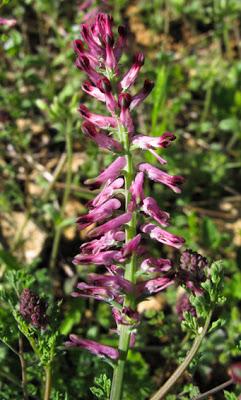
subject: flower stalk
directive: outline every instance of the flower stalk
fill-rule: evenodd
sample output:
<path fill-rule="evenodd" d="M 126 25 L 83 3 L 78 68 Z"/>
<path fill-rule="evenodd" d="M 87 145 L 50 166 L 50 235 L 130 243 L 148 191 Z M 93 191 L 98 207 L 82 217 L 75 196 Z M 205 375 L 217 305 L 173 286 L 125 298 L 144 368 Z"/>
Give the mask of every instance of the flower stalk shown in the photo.
<path fill-rule="evenodd" d="M 164 399 L 164 396 L 168 393 L 178 380 L 183 374 L 188 367 L 192 360 L 195 356 L 198 351 L 203 340 L 208 330 L 212 315 L 212 311 L 211 310 L 207 316 L 205 323 L 201 331 L 197 335 L 190 350 L 183 361 L 175 371 L 165 383 L 150 399 L 151 400 L 159 400 Z"/>

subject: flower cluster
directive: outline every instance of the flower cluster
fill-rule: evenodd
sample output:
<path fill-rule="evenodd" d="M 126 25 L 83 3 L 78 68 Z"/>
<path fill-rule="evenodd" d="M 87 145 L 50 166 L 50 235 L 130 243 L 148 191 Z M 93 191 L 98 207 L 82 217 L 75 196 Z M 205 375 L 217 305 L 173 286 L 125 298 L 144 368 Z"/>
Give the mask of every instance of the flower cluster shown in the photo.
<path fill-rule="evenodd" d="M 37 329 L 44 328 L 46 327 L 48 321 L 47 320 L 46 312 L 48 306 L 46 302 L 41 299 L 34 293 L 29 289 L 25 288 L 22 292 L 20 296 L 20 305 L 19 309 L 20 313 L 24 319 Z"/>
<path fill-rule="evenodd" d="M 155 198 L 145 196 L 144 185 L 145 177 L 166 186 L 176 193 L 180 193 L 183 180 L 182 176 L 174 176 L 146 162 L 135 165 L 134 160 L 134 151 L 140 149 L 152 153 L 162 166 L 167 162 L 158 154 L 159 150 L 167 148 L 176 137 L 168 132 L 158 137 L 153 137 L 137 134 L 132 114 L 133 110 L 143 102 L 153 88 L 153 82 L 146 80 L 139 92 L 133 95 L 130 91 L 144 63 L 144 54 L 138 53 L 134 56 L 133 63 L 127 72 L 121 75 L 119 61 L 126 44 L 127 34 L 125 27 L 118 27 L 118 35 L 116 39 L 113 32 L 113 20 L 111 16 L 99 12 L 93 23 L 81 25 L 81 40 L 75 40 L 74 47 L 77 56 L 76 66 L 87 74 L 88 80 L 83 83 L 82 88 L 84 92 L 103 103 L 108 111 L 108 115 L 97 114 L 80 104 L 79 111 L 83 121 L 82 129 L 84 135 L 93 141 L 100 147 L 118 155 L 113 162 L 95 178 L 85 182 L 93 188 L 100 188 L 99 195 L 88 204 L 89 210 L 87 214 L 79 217 L 77 223 L 80 229 L 88 227 L 89 241 L 81 245 L 80 252 L 74 259 L 75 264 L 94 264 L 105 268 L 105 273 L 97 274 L 89 274 L 87 282 L 80 282 L 73 294 L 74 297 L 86 297 L 107 302 L 111 305 L 117 328 L 117 333 L 121 333 L 121 326 L 128 326 L 128 333 L 131 339 L 140 319 L 136 309 L 137 302 L 152 294 L 162 291 L 174 282 L 175 272 L 170 260 L 151 257 L 143 241 L 149 238 L 166 245 L 179 249 L 184 244 L 184 239 L 169 232 L 165 229 L 169 224 L 169 213 L 160 209 Z M 70 335 L 70 341 L 66 344 L 84 347 L 93 353 L 116 358 L 116 350 L 111 351 L 99 344 Z"/>
<path fill-rule="evenodd" d="M 206 280 L 206 275 L 205 270 L 208 266 L 208 260 L 204 257 L 198 253 L 187 248 L 182 254 L 180 260 L 180 267 L 178 272 L 178 276 L 181 283 L 184 283 L 186 287 L 192 291 L 196 295 L 200 295 L 204 292 L 200 284 Z"/>

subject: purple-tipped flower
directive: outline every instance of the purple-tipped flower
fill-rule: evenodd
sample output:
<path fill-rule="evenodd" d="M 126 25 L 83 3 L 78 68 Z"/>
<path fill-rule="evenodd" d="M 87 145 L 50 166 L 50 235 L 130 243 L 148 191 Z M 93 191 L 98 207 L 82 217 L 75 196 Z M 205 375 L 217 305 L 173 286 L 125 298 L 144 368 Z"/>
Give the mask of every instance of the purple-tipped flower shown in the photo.
<path fill-rule="evenodd" d="M 111 199 L 106 202 L 93 210 L 92 210 L 87 214 L 78 218 L 77 220 L 78 228 L 81 230 L 95 222 L 100 222 L 111 216 L 115 210 L 119 209 L 121 206 L 120 200 L 116 199 Z"/>
<path fill-rule="evenodd" d="M 99 128 L 104 129 L 111 128 L 109 127 L 115 128 L 117 127 L 117 123 L 115 119 L 112 117 L 95 114 L 89 111 L 87 107 L 83 105 L 80 105 L 79 107 L 79 111 L 82 117 L 86 120 L 95 125 Z"/>
<path fill-rule="evenodd" d="M 136 54 L 132 65 L 126 73 L 121 73 L 120 57 L 126 45 L 127 31 L 123 26 L 119 27 L 117 39 L 115 36 L 112 16 L 99 12 L 94 19 L 81 26 L 81 40 L 76 40 L 74 46 L 77 59 L 75 65 L 87 74 L 88 79 L 83 85 L 84 92 L 104 104 L 107 111 L 102 114 L 96 114 L 83 105 L 78 108 L 83 119 L 83 133 L 100 147 L 117 154 L 117 158 L 95 178 L 85 181 L 94 188 L 102 187 L 96 197 L 87 204 L 90 212 L 76 220 L 80 228 L 94 224 L 96 225 L 87 233 L 88 241 L 81 245 L 79 253 L 74 260 L 74 264 L 103 266 L 98 274 L 89 274 L 86 282 L 80 282 L 73 293 L 75 297 L 85 297 L 108 302 L 112 308 L 113 315 L 117 325 L 117 333 L 122 336 L 124 334 L 130 336 L 122 342 L 134 344 L 136 328 L 141 319 L 136 309 L 137 303 L 144 298 L 161 291 L 171 285 L 178 274 L 169 260 L 150 256 L 147 247 L 142 244 L 146 233 L 151 238 L 174 248 L 180 248 L 184 242 L 182 238 L 164 230 L 149 220 L 165 227 L 169 222 L 169 213 L 160 209 L 155 199 L 151 197 L 144 197 L 145 178 L 164 184 L 178 194 L 184 178 L 178 176 L 172 176 L 143 161 L 138 167 L 134 160 L 135 149 L 152 152 L 162 165 L 167 162 L 157 153 L 157 149 L 166 149 L 176 137 L 170 133 L 165 133 L 159 137 L 150 137 L 143 134 L 136 134 L 132 111 L 145 100 L 154 86 L 153 82 L 146 80 L 141 90 L 134 97 L 127 91 L 135 82 L 144 63 L 144 55 L 140 53 Z M 71 335 L 67 346 L 81 346 L 98 355 L 118 358 L 118 350 Z M 121 329 L 121 325 L 126 325 L 125 330 Z"/>
<path fill-rule="evenodd" d="M 146 173 L 149 178 L 154 181 L 157 182 L 161 183 L 167 186 L 171 189 L 176 193 L 180 193 L 181 191 L 180 187 L 179 187 L 183 182 L 184 181 L 183 177 L 179 176 L 172 176 L 161 170 L 147 163 L 144 163 L 139 165 L 139 170 Z"/>
<path fill-rule="evenodd" d="M 130 106 L 130 110 L 132 110 L 144 101 L 146 97 L 150 94 L 154 86 L 154 82 L 153 82 L 149 80 L 145 80 L 144 83 L 143 87 L 139 93 L 132 97 L 132 100 Z"/>
<path fill-rule="evenodd" d="M 72 334 L 69 337 L 69 341 L 65 342 L 66 347 L 80 347 L 89 351 L 93 354 L 98 356 L 101 357 L 107 357 L 112 359 L 115 360 L 119 357 L 119 353 L 118 350 L 112 347 L 98 343 L 92 340 L 84 339 L 76 335 Z"/>
<path fill-rule="evenodd" d="M 47 327 L 46 326 L 48 321 L 47 318 L 46 314 L 47 308 L 48 306 L 46 302 L 41 299 L 34 293 L 30 290 L 30 289 L 26 288 L 22 291 L 20 298 L 20 304 L 19 309 L 20 313 L 24 319 L 36 328 L 38 329 Z"/>
<path fill-rule="evenodd" d="M 106 233 L 111 230 L 118 229 L 125 224 L 126 224 L 131 221 L 132 215 L 131 213 L 125 213 L 115 218 L 96 228 L 90 231 L 89 236 L 92 237 L 97 237 L 102 235 Z"/>
<path fill-rule="evenodd" d="M 118 178 L 113 181 L 111 180 L 114 178 L 109 178 L 106 183 L 106 184 L 102 190 L 93 201 L 89 202 L 89 206 L 92 207 L 96 207 L 102 204 L 107 200 L 114 195 L 117 190 L 123 187 L 124 183 L 124 179 L 122 178 Z"/>
<path fill-rule="evenodd" d="M 120 83 L 120 86 L 122 90 L 126 90 L 127 89 L 132 85 L 133 85 L 138 75 L 141 68 L 144 64 L 144 55 L 141 53 L 137 53 L 134 58 L 133 60 L 133 64 L 129 71 L 126 73 Z"/>
<path fill-rule="evenodd" d="M 155 199 L 151 198 L 152 197 L 148 197 L 143 200 L 142 210 L 145 214 L 149 216 L 159 223 L 161 225 L 165 227 L 168 226 L 170 217 L 168 213 L 159 209 L 158 205 Z"/>
<path fill-rule="evenodd" d="M 125 166 L 126 165 L 126 161 L 125 157 L 118 157 L 115 161 L 108 166 L 99 176 L 93 179 L 86 180 L 86 184 L 93 184 L 97 186 L 99 186 L 109 180 L 113 180 L 116 179 Z"/>
<path fill-rule="evenodd" d="M 146 224 L 141 227 L 142 232 L 149 234 L 150 237 L 162 243 L 170 246 L 179 249 L 184 243 L 185 242 L 183 238 L 166 231 L 162 229 L 154 224 L 148 223 L 150 224 Z"/>
<path fill-rule="evenodd" d="M 111 151 L 115 151 L 117 152 L 121 151 L 122 147 L 120 143 L 107 134 L 104 133 L 99 130 L 97 130 L 95 126 L 89 122 L 85 121 L 82 125 L 82 130 L 84 134 L 92 139 L 99 147 L 107 149 Z"/>
<path fill-rule="evenodd" d="M 156 259 L 152 257 L 150 258 L 144 259 L 140 266 L 140 267 L 143 272 L 150 273 L 158 273 L 170 271 L 172 268 L 172 264 L 170 260 L 161 258 L 160 259 Z"/>

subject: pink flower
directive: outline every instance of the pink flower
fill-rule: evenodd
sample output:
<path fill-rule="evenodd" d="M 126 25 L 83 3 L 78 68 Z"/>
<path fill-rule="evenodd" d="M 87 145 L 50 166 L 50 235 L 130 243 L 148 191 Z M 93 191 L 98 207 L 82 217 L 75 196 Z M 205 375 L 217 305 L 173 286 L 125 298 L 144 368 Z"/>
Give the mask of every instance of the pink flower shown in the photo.
<path fill-rule="evenodd" d="M 112 313 L 117 325 L 127 325 L 132 326 L 132 328 L 139 324 L 140 320 L 140 314 L 129 307 L 123 307 L 122 310 L 115 308 L 112 309 Z"/>
<path fill-rule="evenodd" d="M 132 215 L 131 213 L 125 213 L 115 218 L 96 228 L 92 230 L 91 231 L 89 234 L 90 237 L 95 237 L 100 236 L 104 234 L 110 230 L 113 230 L 118 228 L 131 221 Z"/>
<path fill-rule="evenodd" d="M 121 93 L 118 99 L 119 105 L 121 109 L 120 116 L 120 120 L 124 127 L 127 129 L 128 133 L 133 133 L 134 131 L 134 126 L 132 118 L 130 112 L 129 108 L 131 101 L 131 96 L 127 93 Z"/>
<path fill-rule="evenodd" d="M 144 101 L 147 96 L 149 95 L 152 90 L 154 86 L 154 84 L 153 82 L 149 80 L 145 80 L 144 83 L 143 87 L 139 93 L 132 97 L 132 100 L 130 106 L 130 110 L 132 110 Z"/>
<path fill-rule="evenodd" d="M 159 156 L 154 149 L 167 147 L 171 142 L 171 141 L 175 139 L 175 136 L 170 133 L 165 133 L 160 137 L 155 137 L 143 136 L 139 135 L 134 137 L 132 141 L 133 147 L 133 148 L 138 147 L 142 149 L 147 150 L 156 157 L 161 164 L 166 164 L 166 160 Z"/>
<path fill-rule="evenodd" d="M 105 345 L 99 343 L 92 340 L 84 339 L 76 335 L 72 334 L 69 337 L 70 341 L 68 341 L 64 344 L 68 347 L 79 347 L 83 348 L 100 357 L 108 357 L 115 360 L 119 357 L 119 353 L 118 350 L 112 347 Z"/>
<path fill-rule="evenodd" d="M 98 177 L 91 179 L 88 180 L 84 183 L 89 184 L 94 184 L 95 186 L 99 186 L 109 180 L 113 180 L 117 178 L 120 173 L 124 168 L 126 164 L 126 160 L 124 156 L 120 156 L 122 157 L 119 157 L 104 170 Z"/>
<path fill-rule="evenodd" d="M 143 172 L 139 172 L 136 176 L 130 187 L 130 191 L 132 196 L 131 199 L 131 204 L 130 211 L 132 211 L 136 206 L 137 205 L 143 201 L 144 195 L 143 187 L 144 183 L 144 174 Z"/>
<path fill-rule="evenodd" d="M 99 76 L 98 74 L 91 65 L 90 59 L 85 55 L 83 55 L 78 57 L 75 63 L 78 69 L 85 71 L 91 81 L 95 84 L 96 84 L 99 78 Z M 93 56 L 92 58 L 92 62 L 94 60 Z"/>
<path fill-rule="evenodd" d="M 89 111 L 88 108 L 83 105 L 80 105 L 79 107 L 79 111 L 82 117 L 91 123 L 102 129 L 106 129 L 112 127 L 112 128 L 116 128 L 117 127 L 117 123 L 115 119 L 112 117 L 95 114 Z"/>
<path fill-rule="evenodd" d="M 184 243 L 185 242 L 183 238 L 175 235 L 162 229 L 159 227 L 153 224 L 149 223 L 142 226 L 141 229 L 143 232 L 149 234 L 150 237 L 162 243 L 176 248 L 179 249 Z"/>
<path fill-rule="evenodd" d="M 73 261 L 74 265 L 85 264 L 106 265 L 110 265 L 119 260 L 123 257 L 120 251 L 114 250 L 110 250 L 108 251 L 103 251 L 96 254 L 80 254 L 75 257 Z"/>
<path fill-rule="evenodd" d="M 123 187 L 124 183 L 124 179 L 122 178 L 117 178 L 116 180 L 112 181 L 113 180 L 109 178 L 106 183 L 104 187 L 100 193 L 99 193 L 95 199 L 88 203 L 88 206 L 91 207 L 96 207 L 100 205 L 111 197 L 115 192 L 117 190 Z"/>
<path fill-rule="evenodd" d="M 137 292 L 139 295 L 143 295 L 143 292 L 147 292 L 149 294 L 157 293 L 165 289 L 169 286 L 174 283 L 174 280 L 166 276 L 158 278 L 148 280 L 148 281 L 138 283 L 137 286 Z"/>
<path fill-rule="evenodd" d="M 82 254 L 97 254 L 102 251 L 114 246 L 120 242 L 120 241 L 124 241 L 125 237 L 125 233 L 121 231 L 108 231 L 107 233 L 103 235 L 100 239 L 95 239 L 89 242 L 82 244 L 80 247 Z"/>
<path fill-rule="evenodd" d="M 120 200 L 116 199 L 110 199 L 110 200 L 90 211 L 88 214 L 81 216 L 77 219 L 78 228 L 81 230 L 95 222 L 100 222 L 111 216 L 115 210 L 119 209 L 121 206 Z"/>
<path fill-rule="evenodd" d="M 99 90 L 96 86 L 91 84 L 90 82 L 86 81 L 85 81 L 82 86 L 82 90 L 93 97 L 100 101 L 105 102 L 105 94 Z"/>
<path fill-rule="evenodd" d="M 117 40 L 117 42 L 114 47 L 114 52 L 116 59 L 117 63 L 121 57 L 123 50 L 126 44 L 127 35 L 127 31 L 125 27 L 123 26 L 119 26 L 118 29 L 119 36 Z"/>
<path fill-rule="evenodd" d="M 139 73 L 141 67 L 143 66 L 144 62 L 144 55 L 141 53 L 137 53 L 134 58 L 132 67 L 130 69 L 124 76 L 121 81 L 120 84 L 121 89 L 124 90 L 128 89 L 131 85 L 133 85 Z"/>
<path fill-rule="evenodd" d="M 16 25 L 17 24 L 17 20 L 15 19 L 8 19 L 0 17 L 0 25 L 4 25 L 10 28 Z"/>
<path fill-rule="evenodd" d="M 89 137 L 97 144 L 101 147 L 107 149 L 111 151 L 115 151 L 119 152 L 122 148 L 121 144 L 110 136 L 97 129 L 96 128 L 93 124 L 87 121 L 85 121 L 82 125 L 82 129 L 83 133 Z"/>
<path fill-rule="evenodd" d="M 97 85 L 100 90 L 104 95 L 107 109 L 113 114 L 117 106 L 117 103 L 112 93 L 112 88 L 109 80 L 105 77 L 103 77 L 98 81 Z"/>
<path fill-rule="evenodd" d="M 178 185 L 182 184 L 184 180 L 184 178 L 180 176 L 172 176 L 163 171 L 162 171 L 148 163 L 144 163 L 139 165 L 139 170 L 146 173 L 149 178 L 154 181 L 157 182 L 161 183 L 167 186 L 173 190 L 174 192 L 178 193 L 182 192 Z"/>
<path fill-rule="evenodd" d="M 168 226 L 168 224 L 170 216 L 167 212 L 160 210 L 158 205 L 155 199 L 151 198 L 152 197 L 148 197 L 143 200 L 143 204 L 141 208 L 141 209 L 144 213 L 152 218 L 156 221 L 161 225 L 165 227 L 166 226 Z"/>
<path fill-rule="evenodd" d="M 124 257 L 125 257 L 130 254 L 137 251 L 139 244 L 141 240 L 141 235 L 139 234 L 132 239 L 126 243 L 123 247 L 122 252 Z"/>
<path fill-rule="evenodd" d="M 150 273 L 155 273 L 166 272 L 172 269 L 172 264 L 170 260 L 161 258 L 157 259 L 156 259 L 152 257 L 146 259 L 141 263 L 140 267 L 143 272 Z"/>
<path fill-rule="evenodd" d="M 175 140 L 176 137 L 171 133 L 164 133 L 162 136 L 158 137 L 154 137 L 138 135 L 133 137 L 132 143 L 142 149 L 151 149 L 149 148 L 155 149 L 160 148 L 164 148 L 168 147 L 171 143 L 171 141 Z"/>

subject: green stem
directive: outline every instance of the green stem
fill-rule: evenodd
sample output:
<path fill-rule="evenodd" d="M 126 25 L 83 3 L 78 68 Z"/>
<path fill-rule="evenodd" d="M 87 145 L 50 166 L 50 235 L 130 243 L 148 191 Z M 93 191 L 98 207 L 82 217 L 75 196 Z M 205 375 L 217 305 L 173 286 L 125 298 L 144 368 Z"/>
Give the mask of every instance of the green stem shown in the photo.
<path fill-rule="evenodd" d="M 130 338 L 130 330 L 128 326 L 124 325 L 120 325 L 120 334 L 118 348 L 120 356 L 114 370 L 110 399 L 111 400 L 121 400 L 122 397 L 123 387 L 124 370 L 127 357 L 128 353 Z M 132 156 L 130 152 L 130 147 L 128 134 L 125 130 L 123 126 L 119 125 L 119 137 L 122 138 L 122 142 L 125 150 L 127 164 L 126 168 L 125 185 L 125 211 L 129 210 L 128 209 L 128 205 L 130 200 L 130 187 L 132 182 L 134 178 L 134 172 Z M 126 266 L 124 277 L 128 280 L 134 283 L 135 279 L 136 263 L 134 254 L 132 256 L 129 262 Z M 125 231 L 126 239 L 126 243 L 134 237 L 136 233 L 136 214 L 137 213 L 133 212 L 131 220 L 127 226 Z M 133 294 L 129 294 L 125 296 L 124 307 L 135 307 L 135 300 Z"/>
<path fill-rule="evenodd" d="M 208 396 L 213 394 L 224 389 L 234 383 L 233 380 L 234 379 L 229 379 L 229 380 L 221 384 L 206 392 L 199 395 L 192 400 L 201 400 L 207 397 Z"/>
<path fill-rule="evenodd" d="M 72 174 L 72 123 L 68 119 L 66 126 L 66 144 L 67 162 L 66 166 L 67 170 L 66 175 L 66 183 L 64 191 L 62 203 L 60 211 L 60 219 L 61 223 L 64 218 L 66 205 L 68 200 L 71 188 Z M 55 269 L 56 261 L 58 254 L 59 246 L 62 233 L 62 229 L 58 224 L 55 228 L 55 232 L 49 266 L 52 271 Z"/>
<path fill-rule="evenodd" d="M 21 366 L 22 379 L 21 383 L 23 394 L 23 398 L 24 400 L 28 400 L 27 383 L 26 365 L 24 356 L 23 347 L 23 338 L 21 334 L 20 333 L 19 340 L 19 353 L 18 353 Z"/>
<path fill-rule="evenodd" d="M 45 367 L 45 383 L 44 396 L 43 400 L 48 400 L 50 399 L 52 384 L 51 363 Z"/>
<path fill-rule="evenodd" d="M 175 384 L 185 371 L 192 360 L 198 351 L 202 342 L 203 339 L 206 334 L 211 320 L 212 312 L 210 311 L 207 317 L 204 325 L 200 333 L 198 333 L 189 352 L 187 354 L 185 358 L 178 368 L 176 370 L 160 389 L 149 399 L 152 400 L 160 400 L 164 398 L 164 397 L 170 390 Z"/>

